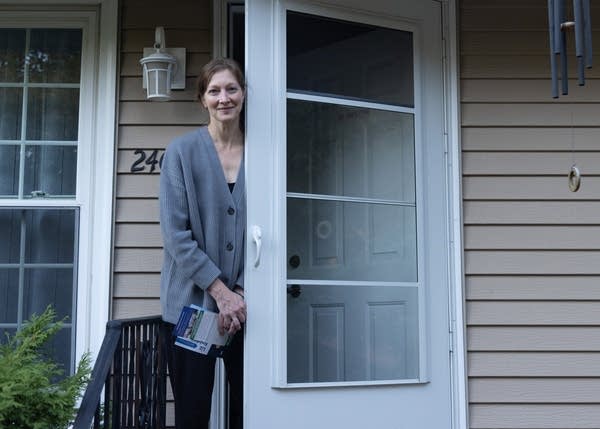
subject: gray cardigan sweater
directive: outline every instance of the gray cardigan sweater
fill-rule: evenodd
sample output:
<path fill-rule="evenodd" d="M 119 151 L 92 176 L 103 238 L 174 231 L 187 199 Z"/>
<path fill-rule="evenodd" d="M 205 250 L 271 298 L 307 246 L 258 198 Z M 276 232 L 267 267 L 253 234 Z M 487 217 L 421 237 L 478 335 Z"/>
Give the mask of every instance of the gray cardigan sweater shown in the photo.
<path fill-rule="evenodd" d="M 218 277 L 232 290 L 236 285 L 243 286 L 244 247 L 246 220 L 246 204 L 243 160 L 233 192 L 230 191 L 215 147 L 206 126 L 175 139 L 166 149 L 161 167 L 159 199 L 160 207 L 160 221 L 164 247 L 164 258 L 161 276 L 161 304 L 163 320 L 175 324 L 184 305 L 195 304 L 217 311 L 216 303 L 205 290 Z"/>

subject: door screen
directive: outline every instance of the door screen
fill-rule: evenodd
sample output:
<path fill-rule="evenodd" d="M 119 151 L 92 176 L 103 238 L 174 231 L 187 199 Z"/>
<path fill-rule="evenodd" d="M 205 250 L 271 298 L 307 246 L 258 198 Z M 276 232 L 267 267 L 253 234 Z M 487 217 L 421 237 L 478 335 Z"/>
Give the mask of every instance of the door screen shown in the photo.
<path fill-rule="evenodd" d="M 415 115 L 413 40 L 411 32 L 287 11 L 287 383 L 348 382 L 382 380 L 417 380 L 420 374 L 420 324 L 418 192 L 416 188 Z"/>

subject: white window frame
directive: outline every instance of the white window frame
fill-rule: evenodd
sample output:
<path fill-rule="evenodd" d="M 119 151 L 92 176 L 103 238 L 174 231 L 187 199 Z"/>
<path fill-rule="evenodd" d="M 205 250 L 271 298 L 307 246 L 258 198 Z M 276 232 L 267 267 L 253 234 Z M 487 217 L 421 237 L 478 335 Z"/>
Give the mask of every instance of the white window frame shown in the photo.
<path fill-rule="evenodd" d="M 75 358 L 77 363 L 84 352 L 91 352 L 93 356 L 97 355 L 104 337 L 106 323 L 109 319 L 111 270 L 114 169 L 118 12 L 118 0 L 62 0 L 59 4 L 45 0 L 0 0 L 0 25 L 6 27 L 83 28 L 77 171 L 77 193 L 74 199 L 63 199 L 41 200 L 9 199 L 0 201 L 0 205 L 7 207 L 78 207 L 80 216 L 77 288 L 76 341 Z"/>

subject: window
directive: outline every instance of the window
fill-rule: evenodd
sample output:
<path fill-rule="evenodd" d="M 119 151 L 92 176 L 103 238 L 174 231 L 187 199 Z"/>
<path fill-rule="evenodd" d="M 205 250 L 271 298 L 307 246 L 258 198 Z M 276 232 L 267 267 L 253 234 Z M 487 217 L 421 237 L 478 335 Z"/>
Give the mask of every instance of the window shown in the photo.
<path fill-rule="evenodd" d="M 101 344 L 108 315 L 112 171 L 114 149 L 114 97 L 96 97 L 95 93 L 114 94 L 116 46 L 116 0 L 97 0 L 103 7 L 71 4 L 70 9 L 36 6 L 19 6 L 0 0 L 0 237 L 0 333 L 17 331 L 33 313 L 39 314 L 51 303 L 60 318 L 67 317 L 63 327 L 50 346 L 50 350 L 67 371 L 72 370 L 78 356 L 87 351 L 96 352 Z"/>
<path fill-rule="evenodd" d="M 57 311 L 59 318 L 68 318 L 63 330 L 55 339 L 55 355 L 68 369 L 73 367 L 73 348 L 75 332 L 71 327 L 76 314 L 74 296 L 76 289 L 76 253 L 78 208 L 73 206 L 60 209 L 46 207 L 45 201 L 53 199 L 75 199 L 77 162 L 79 101 L 82 37 L 82 29 L 10 28 L 0 30 L 2 66 L 0 70 L 0 157 L 2 164 L 0 171 L 0 198 L 5 199 L 30 200 L 36 203 L 26 208 L 3 208 L 0 212 L 0 225 L 5 239 L 0 251 L 1 264 L 0 290 L 3 295 L 1 325 L 4 330 L 13 331 L 20 328 L 24 320 L 52 305 Z"/>

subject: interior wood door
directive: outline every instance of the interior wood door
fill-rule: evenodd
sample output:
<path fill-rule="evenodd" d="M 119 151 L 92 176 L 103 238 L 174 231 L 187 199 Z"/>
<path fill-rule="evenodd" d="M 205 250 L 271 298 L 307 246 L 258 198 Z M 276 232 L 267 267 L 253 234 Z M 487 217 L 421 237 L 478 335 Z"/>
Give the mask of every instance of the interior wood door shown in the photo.
<path fill-rule="evenodd" d="M 451 389 L 448 317 L 448 224 L 443 123 L 443 77 L 440 3 L 436 1 L 374 0 L 366 4 L 354 0 L 320 3 L 254 0 L 246 5 L 247 71 L 249 85 L 247 123 L 248 224 L 246 287 L 249 315 L 246 331 L 245 428 L 328 428 L 332 427 L 451 428 Z"/>

